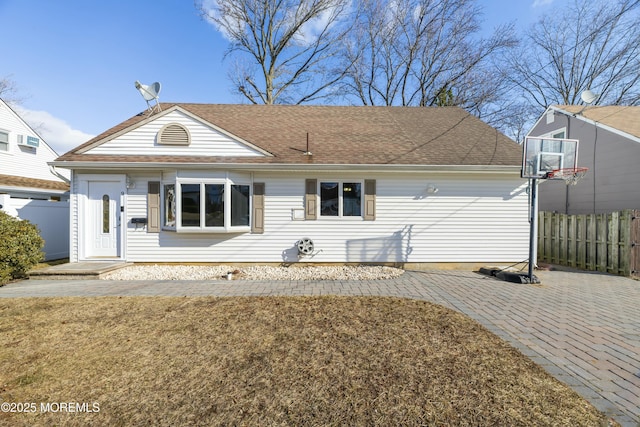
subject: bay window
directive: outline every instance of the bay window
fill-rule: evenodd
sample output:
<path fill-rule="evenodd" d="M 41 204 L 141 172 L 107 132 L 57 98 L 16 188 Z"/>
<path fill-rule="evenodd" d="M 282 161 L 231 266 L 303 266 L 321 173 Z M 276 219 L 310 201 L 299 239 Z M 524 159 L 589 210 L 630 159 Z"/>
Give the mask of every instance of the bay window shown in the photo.
<path fill-rule="evenodd" d="M 250 190 L 249 185 L 241 185 L 233 184 L 231 187 L 231 226 L 249 226 L 250 222 Z"/>
<path fill-rule="evenodd" d="M 251 187 L 249 183 L 238 182 L 228 178 L 212 179 L 176 178 L 175 183 L 165 183 L 163 191 L 163 215 L 162 222 L 164 230 L 174 230 L 180 232 L 242 232 L 249 231 L 250 223 L 250 213 Z"/>

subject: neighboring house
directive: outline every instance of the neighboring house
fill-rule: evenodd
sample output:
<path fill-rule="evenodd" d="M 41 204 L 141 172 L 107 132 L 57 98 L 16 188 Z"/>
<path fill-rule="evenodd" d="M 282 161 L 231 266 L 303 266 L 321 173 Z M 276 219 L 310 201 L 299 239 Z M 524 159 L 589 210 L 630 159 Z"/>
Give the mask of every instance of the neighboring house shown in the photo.
<path fill-rule="evenodd" d="M 71 169 L 71 261 L 96 260 L 125 260 L 131 262 L 237 262 L 286 263 L 301 261 L 351 263 L 391 263 L 423 267 L 433 263 L 495 263 L 523 261 L 528 255 L 528 222 L 526 181 L 520 178 L 521 148 L 506 136 L 459 108 L 361 107 L 170 104 L 163 103 L 159 113 L 144 112 L 131 118 L 58 158 L 54 165 Z"/>
<path fill-rule="evenodd" d="M 28 220 L 37 225 L 45 242 L 44 252 L 46 260 L 65 258 L 69 253 L 69 171 L 57 171 L 47 164 L 59 156 L 42 139 L 16 112 L 0 99 L 0 209 L 14 216 Z"/>
<path fill-rule="evenodd" d="M 571 214 L 586 214 L 611 212 L 627 209 L 640 209 L 640 106 L 550 106 L 539 119 L 527 136 L 541 136 L 579 140 L 578 151 L 578 166 L 590 168 L 584 177 L 575 185 L 565 185 L 563 181 L 540 181 L 538 202 L 540 210 Z"/>

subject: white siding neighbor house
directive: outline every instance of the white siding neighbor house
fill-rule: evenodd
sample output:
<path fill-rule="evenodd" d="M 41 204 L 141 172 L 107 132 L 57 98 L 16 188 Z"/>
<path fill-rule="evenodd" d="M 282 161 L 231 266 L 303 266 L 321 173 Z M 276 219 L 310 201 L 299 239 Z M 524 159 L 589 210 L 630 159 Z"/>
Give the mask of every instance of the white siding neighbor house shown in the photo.
<path fill-rule="evenodd" d="M 626 209 L 640 209 L 640 129 L 640 106 L 603 106 L 555 105 L 549 107 L 529 132 L 527 136 L 538 136 L 575 139 L 579 140 L 578 153 L 578 166 L 589 168 L 585 176 L 575 185 L 566 185 L 561 181 L 542 181 L 539 190 L 539 209 L 567 214 L 596 214 L 619 211 Z"/>
<path fill-rule="evenodd" d="M 443 264 L 513 263 L 528 257 L 528 201 L 526 181 L 520 178 L 521 150 L 516 143 L 460 108 L 292 106 L 173 104 L 162 103 L 160 112 L 144 111 L 58 158 L 54 164 L 71 170 L 71 261 L 120 260 L 131 262 L 294 263 L 385 263 L 419 268 Z"/>
<path fill-rule="evenodd" d="M 47 164 L 59 157 L 34 130 L 8 105 L 0 98 L 0 210 L 19 218 L 28 220 L 37 226 L 45 242 L 45 259 L 50 260 L 68 257 L 69 252 L 69 171 L 65 170 L 57 171 Z"/>

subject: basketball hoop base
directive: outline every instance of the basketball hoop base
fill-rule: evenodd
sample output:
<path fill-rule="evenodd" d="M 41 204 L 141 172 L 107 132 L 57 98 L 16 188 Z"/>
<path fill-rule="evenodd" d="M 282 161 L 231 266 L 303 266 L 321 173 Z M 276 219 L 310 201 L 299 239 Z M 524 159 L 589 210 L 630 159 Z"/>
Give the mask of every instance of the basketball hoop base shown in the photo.
<path fill-rule="evenodd" d="M 575 168 L 570 168 L 556 169 L 549 172 L 545 175 L 544 179 L 555 180 L 564 180 L 567 185 L 576 185 L 585 175 L 589 168 L 583 167 L 577 167 Z"/>

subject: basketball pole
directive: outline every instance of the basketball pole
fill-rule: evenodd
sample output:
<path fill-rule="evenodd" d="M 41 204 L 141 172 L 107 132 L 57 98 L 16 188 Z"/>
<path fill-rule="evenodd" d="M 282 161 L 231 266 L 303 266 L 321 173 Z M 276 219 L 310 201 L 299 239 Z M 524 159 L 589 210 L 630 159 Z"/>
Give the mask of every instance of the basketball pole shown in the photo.
<path fill-rule="evenodd" d="M 533 178 L 531 181 L 530 196 L 531 194 L 530 213 L 530 228 L 529 251 L 528 274 L 529 282 L 533 284 L 533 272 L 535 261 L 535 255 L 537 231 L 538 212 L 537 189 L 537 179 Z"/>

